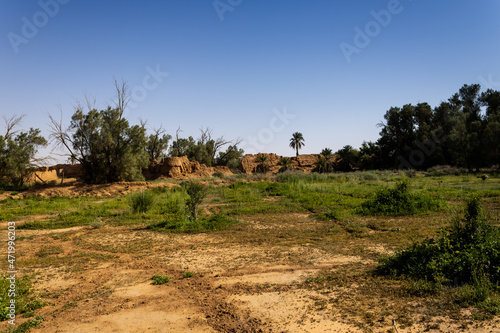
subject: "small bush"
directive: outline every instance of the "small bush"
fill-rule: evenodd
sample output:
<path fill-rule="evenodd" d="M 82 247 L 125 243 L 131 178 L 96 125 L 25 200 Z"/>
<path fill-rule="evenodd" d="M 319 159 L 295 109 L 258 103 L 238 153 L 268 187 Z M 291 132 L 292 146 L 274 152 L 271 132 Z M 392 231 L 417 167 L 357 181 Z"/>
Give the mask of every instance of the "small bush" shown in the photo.
<path fill-rule="evenodd" d="M 329 211 L 322 213 L 317 214 L 316 217 L 319 220 L 328 220 L 341 221 L 344 217 L 344 213 L 339 210 L 329 210 Z"/>
<path fill-rule="evenodd" d="M 188 271 L 183 273 L 183 278 L 190 278 L 194 276 L 195 275 L 191 272 Z"/>
<path fill-rule="evenodd" d="M 161 285 L 170 282 L 170 277 L 164 275 L 156 274 L 152 276 L 153 284 L 154 285 Z"/>
<path fill-rule="evenodd" d="M 436 209 L 440 208 L 441 204 L 439 200 L 430 197 L 410 193 L 409 188 L 409 183 L 406 179 L 397 183 L 394 188 L 385 188 L 378 191 L 373 199 L 367 201 L 362 204 L 359 210 L 360 213 L 366 215 L 409 215 Z"/>
<path fill-rule="evenodd" d="M 186 192 L 189 196 L 188 200 L 186 201 L 186 205 L 188 210 L 191 214 L 191 216 L 196 223 L 198 216 L 198 208 L 201 203 L 207 194 L 207 189 L 203 184 L 192 181 L 190 181 L 182 184 Z"/>
<path fill-rule="evenodd" d="M 144 191 L 143 189 L 142 193 L 137 193 L 131 196 L 130 201 L 130 205 L 134 213 L 144 213 L 150 210 L 153 205 L 155 201 L 155 197 L 153 193 L 149 191 Z"/>
<path fill-rule="evenodd" d="M 480 215 L 480 205 L 478 197 L 472 197 L 467 203 L 465 211 L 465 218 L 456 218 L 449 227 L 442 229 L 436 238 L 428 238 L 420 242 L 416 242 L 406 249 L 397 253 L 393 256 L 382 260 L 378 270 L 381 274 L 404 275 L 419 279 L 426 279 L 432 281 L 444 279 L 455 285 L 467 284 L 476 285 L 486 285 L 486 280 L 498 284 L 500 280 L 500 231 L 499 227 L 488 225 Z"/>
<path fill-rule="evenodd" d="M 218 178 L 222 178 L 221 179 L 225 178 L 224 173 L 223 173 L 220 171 L 216 172 L 211 176 Z"/>

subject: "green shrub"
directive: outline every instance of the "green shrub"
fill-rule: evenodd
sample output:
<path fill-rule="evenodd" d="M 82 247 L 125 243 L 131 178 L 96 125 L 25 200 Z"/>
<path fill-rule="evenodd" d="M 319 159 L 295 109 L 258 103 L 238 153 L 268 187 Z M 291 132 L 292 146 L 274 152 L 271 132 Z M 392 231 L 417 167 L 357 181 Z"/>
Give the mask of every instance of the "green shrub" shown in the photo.
<path fill-rule="evenodd" d="M 194 276 L 195 275 L 191 272 L 187 271 L 183 273 L 183 278 L 189 278 Z"/>
<path fill-rule="evenodd" d="M 366 215 L 409 215 L 437 209 L 441 206 L 440 200 L 426 196 L 410 193 L 408 180 L 404 180 L 399 182 L 392 188 L 384 188 L 376 192 L 375 197 L 363 203 L 359 210 L 360 213 Z"/>
<path fill-rule="evenodd" d="M 468 284 L 473 285 L 487 285 L 487 280 L 496 284 L 500 283 L 500 227 L 488 225 L 485 220 L 480 214 L 480 205 L 479 198 L 475 196 L 468 200 L 463 218 L 455 218 L 449 227 L 442 229 L 436 238 L 428 238 L 420 242 L 415 242 L 407 248 L 388 258 L 383 259 L 378 267 L 378 273 L 398 276 L 403 275 L 418 279 L 425 279 L 431 281 L 436 281 L 442 279 L 456 285 Z"/>
<path fill-rule="evenodd" d="M 207 194 L 207 189 L 203 184 L 192 181 L 190 181 L 182 184 L 182 185 L 189 197 L 186 202 L 187 209 L 191 214 L 191 216 L 196 223 L 198 216 L 198 208 L 201 203 Z"/>
<path fill-rule="evenodd" d="M 164 275 L 156 274 L 152 276 L 153 284 L 154 285 L 161 285 L 170 282 L 170 277 Z"/>
<path fill-rule="evenodd" d="M 221 179 L 225 178 L 224 173 L 223 173 L 220 171 L 216 172 L 211 176 L 218 178 L 222 178 Z"/>
<path fill-rule="evenodd" d="M 153 205 L 155 201 L 155 196 L 152 192 L 143 190 L 142 193 L 137 193 L 131 196 L 130 201 L 130 205 L 134 213 L 144 213 L 150 210 Z"/>

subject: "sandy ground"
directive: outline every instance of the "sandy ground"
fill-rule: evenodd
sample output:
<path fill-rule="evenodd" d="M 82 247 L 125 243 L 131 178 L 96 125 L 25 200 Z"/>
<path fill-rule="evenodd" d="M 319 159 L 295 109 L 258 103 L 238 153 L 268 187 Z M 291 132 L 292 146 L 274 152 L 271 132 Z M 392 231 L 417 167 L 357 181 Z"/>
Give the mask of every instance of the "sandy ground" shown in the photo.
<path fill-rule="evenodd" d="M 37 293 L 52 304 L 38 311 L 46 320 L 32 332 L 62 333 L 87 332 L 368 332 L 390 332 L 393 327 L 390 317 L 379 327 L 368 330 L 352 323 L 326 301 L 335 296 L 335 291 L 322 292 L 293 287 L 323 268 L 342 267 L 351 263 L 371 264 L 356 256 L 334 255 L 304 246 L 287 247 L 247 246 L 227 243 L 217 234 L 203 234 L 191 235 L 154 233 L 148 230 L 104 226 L 98 229 L 87 227 L 77 227 L 52 231 L 19 230 L 17 237 L 28 237 L 18 242 L 19 260 L 25 265 L 34 264 L 25 273 L 37 272 L 35 279 Z M 37 252 L 48 244 L 62 248 L 63 252 L 45 257 L 46 261 L 37 260 Z M 151 279 L 154 274 L 163 274 L 171 277 L 171 281 L 162 285 L 153 285 Z M 399 329 L 399 332 L 422 332 L 426 328 L 417 324 L 408 329 Z M 328 309 L 319 312 L 314 304 L 324 299 Z M 446 322 L 434 331 L 453 332 L 456 327 L 446 327 Z M 493 325 L 473 332 L 495 332 Z M 194 277 L 182 278 L 185 271 L 193 272 Z M 132 243 L 135 247 L 127 248 Z"/>
<path fill-rule="evenodd" d="M 83 227 L 55 230 L 18 230 L 16 236 L 19 240 L 16 244 L 18 254 L 17 261 L 23 268 L 18 275 L 36 273 L 34 280 L 37 294 L 50 304 L 36 312 L 44 317 L 43 323 L 31 331 L 48 333 L 105 332 L 372 332 L 396 332 L 392 320 L 398 316 L 396 312 L 371 327 L 363 326 L 347 316 L 331 301 L 342 297 L 341 289 L 317 290 L 300 288 L 300 284 L 323 269 L 341 269 L 352 264 L 373 266 L 374 261 L 355 255 L 337 254 L 304 244 L 290 246 L 236 242 L 220 233 L 200 234 L 173 234 L 153 232 L 142 227 L 116 227 L 105 225 L 99 228 Z M 398 332 L 459 332 L 458 324 L 445 318 L 432 325 L 416 322 L 412 327 L 398 328 Z M 287 228 L 287 226 L 269 224 L 256 216 L 242 221 L 245 231 L 249 235 L 273 228 Z M 459 330 L 465 332 L 500 332 L 500 327 L 497 319 Z M 100 189 L 106 196 L 151 185 L 141 184 L 116 184 Z M 290 226 L 307 226 L 308 215 L 292 213 L 279 218 L 290 221 Z M 168 275 L 172 281 L 162 285 L 152 285 L 152 276 L 156 274 Z M 364 251 L 386 252 L 381 245 L 367 243 Z M 59 249 L 58 253 L 40 256 L 40 250 L 49 246 Z M 86 189 L 67 187 L 67 191 L 78 193 Z M 7 222 L 1 222 L 0 227 L 6 231 Z M 185 272 L 193 273 L 192 277 L 182 277 Z M 3 232 L 1 237 L 5 244 L 7 233 Z M 18 323 L 28 320 L 20 317 Z"/>

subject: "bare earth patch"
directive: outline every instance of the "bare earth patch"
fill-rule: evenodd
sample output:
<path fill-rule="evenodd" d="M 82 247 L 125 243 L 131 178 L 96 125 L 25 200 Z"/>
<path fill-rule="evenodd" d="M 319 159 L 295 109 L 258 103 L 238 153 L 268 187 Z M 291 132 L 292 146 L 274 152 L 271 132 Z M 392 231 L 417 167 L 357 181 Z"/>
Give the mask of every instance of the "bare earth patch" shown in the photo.
<path fill-rule="evenodd" d="M 19 275 L 36 273 L 34 278 L 37 295 L 52 304 L 36 311 L 45 317 L 43 323 L 31 331 L 52 333 L 95 332 L 389 332 L 393 329 L 392 320 L 398 316 L 394 311 L 371 326 L 360 324 L 361 320 L 345 313 L 344 307 L 361 308 L 365 305 L 354 299 L 351 304 L 347 291 L 356 292 L 358 284 L 348 280 L 335 287 L 322 289 L 305 286 L 306 282 L 328 270 L 333 272 L 373 266 L 375 261 L 363 255 L 364 252 L 388 253 L 382 244 L 366 242 L 355 252 L 351 242 L 316 247 L 322 240 L 295 241 L 292 236 L 278 244 L 255 242 L 247 236 L 247 232 L 276 232 L 283 237 L 282 233 L 299 228 L 306 230 L 315 227 L 315 221 L 308 221 L 308 214 L 289 213 L 268 220 L 255 217 L 244 219 L 241 229 L 209 234 L 178 234 L 160 233 L 133 227 L 78 227 L 54 230 L 17 230 L 16 238 L 27 237 L 16 244 L 20 263 L 26 263 L 19 270 Z M 438 322 L 426 323 L 415 322 L 413 326 L 400 328 L 398 332 L 453 332 L 457 331 L 492 332 L 498 331 L 498 319 L 482 323 L 483 327 L 472 324 L 463 328 L 447 317 Z M 169 276 L 171 281 L 161 285 L 152 285 L 152 277 L 155 273 Z M 36 254 L 49 245 L 61 250 L 42 256 Z M 234 235 L 239 232 L 243 233 L 240 239 Z M 192 273 L 191 277 L 185 276 L 186 271 Z M 20 317 L 18 323 L 28 320 Z M 344 249 L 339 254 L 336 249 Z"/>

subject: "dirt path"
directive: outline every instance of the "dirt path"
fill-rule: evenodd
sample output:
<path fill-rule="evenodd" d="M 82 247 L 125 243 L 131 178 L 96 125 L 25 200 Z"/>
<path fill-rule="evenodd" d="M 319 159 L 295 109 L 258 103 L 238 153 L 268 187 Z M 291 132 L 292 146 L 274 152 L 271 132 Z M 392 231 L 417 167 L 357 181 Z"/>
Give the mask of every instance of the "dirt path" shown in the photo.
<path fill-rule="evenodd" d="M 357 255 L 333 254 L 307 244 L 255 244 L 249 241 L 236 241 L 234 233 L 195 234 L 191 235 L 158 233 L 141 228 L 104 226 L 100 228 L 82 227 L 57 230 L 18 230 L 19 263 L 24 267 L 22 274 L 37 273 L 35 279 L 36 291 L 40 297 L 52 304 L 36 311 L 46 319 L 33 332 L 55 333 L 94 332 L 387 332 L 393 329 L 391 316 L 371 327 L 363 326 L 345 315 L 332 300 L 343 297 L 339 290 L 318 290 L 301 288 L 304 281 L 324 269 L 340 269 L 354 265 L 374 265 L 373 261 Z M 428 325 L 418 323 L 398 332 L 444 331 L 456 331 L 456 325 L 445 320 L 434 329 L 428 329 Z M 239 232 L 263 232 L 264 223 L 257 218 L 246 222 Z M 285 217 L 291 226 L 304 225 L 304 215 L 290 214 Z M 162 285 L 153 285 L 151 279 L 154 274 L 168 275 L 172 281 Z M 482 328 L 478 327 L 474 332 L 489 332 L 495 329 L 493 323 Z M 191 272 L 193 277 L 183 277 L 185 272 Z"/>

